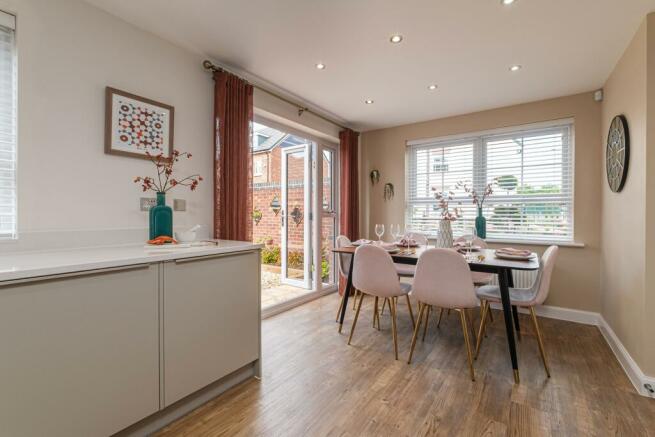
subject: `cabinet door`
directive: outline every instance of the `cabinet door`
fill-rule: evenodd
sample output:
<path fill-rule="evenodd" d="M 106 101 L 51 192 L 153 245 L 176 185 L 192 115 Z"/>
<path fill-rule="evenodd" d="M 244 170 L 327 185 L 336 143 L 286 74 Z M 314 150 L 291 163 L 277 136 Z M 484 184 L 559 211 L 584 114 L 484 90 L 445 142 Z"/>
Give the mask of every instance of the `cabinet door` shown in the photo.
<path fill-rule="evenodd" d="M 16 437 L 29 436 L 104 436 L 112 434 L 159 410 L 159 376 L 158 267 L 143 265 L 11 285 L 0 286 L 0 435 Z"/>
<path fill-rule="evenodd" d="M 260 290 L 260 268 L 258 251 L 225 256 L 198 258 L 191 260 L 181 260 L 164 264 L 164 399 L 167 406 L 259 358 L 260 316 L 259 294 Z"/>

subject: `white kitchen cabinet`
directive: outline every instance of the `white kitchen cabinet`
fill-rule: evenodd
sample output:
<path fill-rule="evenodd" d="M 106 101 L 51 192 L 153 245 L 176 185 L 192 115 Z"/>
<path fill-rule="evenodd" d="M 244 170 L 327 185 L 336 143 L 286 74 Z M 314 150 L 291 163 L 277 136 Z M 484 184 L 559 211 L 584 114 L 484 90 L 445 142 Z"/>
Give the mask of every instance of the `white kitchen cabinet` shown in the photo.
<path fill-rule="evenodd" d="M 107 436 L 159 410 L 159 354 L 158 265 L 143 264 L 26 280 L 0 282 L 0 435 L 14 437 L 55 436 Z"/>
<path fill-rule="evenodd" d="M 260 354 L 260 270 L 259 250 L 234 254 L 182 259 L 164 263 L 163 286 L 163 355 L 164 407 L 169 405 L 246 365 L 258 361 Z"/>

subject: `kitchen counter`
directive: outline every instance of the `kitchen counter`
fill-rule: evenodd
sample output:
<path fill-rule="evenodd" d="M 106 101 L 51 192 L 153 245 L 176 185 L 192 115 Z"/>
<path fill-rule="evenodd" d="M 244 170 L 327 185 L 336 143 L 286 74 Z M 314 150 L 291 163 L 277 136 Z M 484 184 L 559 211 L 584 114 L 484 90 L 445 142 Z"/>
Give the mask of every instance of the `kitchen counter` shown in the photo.
<path fill-rule="evenodd" d="M 261 244 L 238 241 L 222 240 L 214 240 L 217 244 L 208 243 L 207 245 L 177 248 L 173 247 L 161 247 L 146 248 L 144 244 L 96 247 L 92 248 L 74 248 L 62 250 L 19 252 L 0 255 L 0 282 L 33 278 L 46 276 L 133 265 L 154 263 L 195 257 L 242 252 L 262 248 Z"/>
<path fill-rule="evenodd" d="M 0 435 L 66 437 L 70 436 L 149 435 L 241 382 L 261 375 L 261 244 L 220 240 L 215 244 L 185 247 L 149 247 L 139 244 L 13 252 L 0 254 L 0 350 L 4 351 L 0 364 Z"/>

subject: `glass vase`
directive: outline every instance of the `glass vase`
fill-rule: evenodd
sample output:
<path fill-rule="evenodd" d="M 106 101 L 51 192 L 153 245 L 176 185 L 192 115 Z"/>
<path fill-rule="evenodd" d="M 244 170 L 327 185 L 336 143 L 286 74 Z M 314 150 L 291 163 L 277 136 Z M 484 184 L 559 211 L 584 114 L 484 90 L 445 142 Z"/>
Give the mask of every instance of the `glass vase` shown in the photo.
<path fill-rule="evenodd" d="M 477 216 L 475 220 L 475 224 L 476 232 L 477 236 L 482 239 L 486 239 L 486 219 L 483 215 L 482 207 L 478 207 Z"/>
<path fill-rule="evenodd" d="M 173 236 L 173 209 L 166 205 L 166 198 L 164 192 L 156 192 L 157 205 L 151 208 L 149 212 L 149 238 L 153 239 L 160 236 Z"/>

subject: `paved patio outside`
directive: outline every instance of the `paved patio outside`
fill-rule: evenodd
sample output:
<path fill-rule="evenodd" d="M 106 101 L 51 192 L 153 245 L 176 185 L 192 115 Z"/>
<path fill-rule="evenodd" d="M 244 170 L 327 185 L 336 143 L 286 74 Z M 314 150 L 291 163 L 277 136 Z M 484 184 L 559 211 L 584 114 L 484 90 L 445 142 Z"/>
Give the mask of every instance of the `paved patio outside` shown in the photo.
<path fill-rule="evenodd" d="M 262 286 L 261 307 L 265 309 L 285 302 L 308 293 L 310 291 L 302 288 L 280 283 L 280 267 L 262 264 L 261 269 Z"/>

